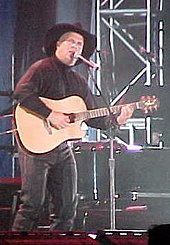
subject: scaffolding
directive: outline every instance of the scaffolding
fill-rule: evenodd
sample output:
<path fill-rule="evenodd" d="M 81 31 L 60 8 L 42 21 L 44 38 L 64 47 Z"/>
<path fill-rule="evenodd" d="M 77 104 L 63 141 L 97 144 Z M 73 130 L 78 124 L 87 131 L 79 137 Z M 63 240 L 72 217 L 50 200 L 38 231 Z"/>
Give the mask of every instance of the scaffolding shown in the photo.
<path fill-rule="evenodd" d="M 130 80 L 128 84 L 125 88 L 127 90 L 136 83 L 140 81 L 141 78 L 145 77 L 144 86 L 150 86 L 155 82 L 159 87 L 164 86 L 164 80 L 163 63 L 164 59 L 163 54 L 164 31 L 163 8 L 163 0 L 153 0 L 155 1 L 147 0 L 141 1 L 137 0 L 133 1 L 129 0 L 119 0 L 115 1 L 111 0 L 96 0 L 96 23 L 97 45 L 97 54 L 96 58 L 97 62 L 101 68 L 97 71 L 96 78 L 98 86 L 101 90 L 107 99 L 109 104 L 112 105 L 116 104 L 127 91 L 124 90 L 120 92 L 117 90 L 116 80 L 119 74 L 116 74 L 115 70 L 117 55 L 115 51 L 117 49 L 116 44 L 116 40 L 124 46 L 135 58 L 134 63 L 138 63 L 134 76 Z M 106 84 L 102 85 L 103 79 L 106 80 L 103 74 L 108 74 L 108 67 L 103 64 L 103 59 L 101 59 L 102 53 L 109 53 L 106 49 L 106 40 L 108 41 L 110 60 L 111 62 L 110 71 L 110 86 Z M 100 140 L 100 130 L 97 134 L 97 139 Z M 126 57 L 128 62 L 132 57 Z M 123 82 L 126 86 L 127 81 Z M 132 31 L 134 27 L 135 32 Z M 142 117 L 141 121 L 143 121 Z"/>
<path fill-rule="evenodd" d="M 163 52 L 164 24 L 162 12 L 163 10 L 163 0 L 142 0 L 144 1 L 132 0 L 96 0 L 96 23 L 97 45 L 96 63 L 102 68 L 97 71 L 96 76 L 97 84 L 105 97 L 109 105 L 113 106 L 126 94 L 130 87 L 140 81 L 144 77 L 145 82 L 144 82 L 143 86 L 150 86 L 154 83 L 161 87 L 164 86 L 163 59 L 164 61 Z M 116 84 L 116 74 L 115 70 L 117 55 L 116 39 L 117 41 L 123 44 L 124 48 L 133 54 L 133 59 L 135 58 L 138 64 L 135 69 L 135 75 L 130 79 L 129 83 L 125 82 L 125 85 L 121 91 L 118 90 Z M 129 131 L 130 146 L 134 145 L 134 137 L 135 130 L 146 130 L 146 144 L 152 144 L 152 140 L 151 127 L 152 121 L 150 117 L 145 118 L 131 118 L 126 124 L 121 126 L 120 129 Z M 116 197 L 115 188 L 115 164 L 114 153 L 111 152 L 109 161 L 110 177 L 110 229 L 116 229 L 115 216 L 115 201 Z M 101 133 L 99 129 L 97 132 L 97 141 L 100 141 L 101 137 Z M 108 87 L 107 80 L 108 72 L 110 75 L 111 83 Z M 117 136 L 115 138 L 118 142 L 128 144 L 124 142 Z M 139 31 L 133 32 L 131 33 L 132 28 L 139 28 Z M 104 63 L 106 56 L 108 57 L 109 62 Z M 126 57 L 126 62 L 130 61 L 130 57 Z M 111 151 L 113 143 L 111 139 L 110 151 Z M 109 48 L 107 51 L 107 44 Z M 140 33 L 141 28 L 142 28 L 142 32 Z"/>

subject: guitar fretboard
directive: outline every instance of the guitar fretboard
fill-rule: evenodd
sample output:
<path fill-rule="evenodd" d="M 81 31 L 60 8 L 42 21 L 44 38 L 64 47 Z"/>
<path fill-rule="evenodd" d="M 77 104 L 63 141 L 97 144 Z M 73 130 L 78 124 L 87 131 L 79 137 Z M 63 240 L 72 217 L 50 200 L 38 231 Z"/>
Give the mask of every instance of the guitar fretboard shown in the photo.
<path fill-rule="evenodd" d="M 77 121 L 82 120 L 84 120 L 94 118 L 106 116 L 110 115 L 110 113 L 115 114 L 119 112 L 121 108 L 122 107 L 126 105 L 116 105 L 118 106 L 114 106 L 107 108 L 102 108 L 89 110 L 84 112 L 76 113 L 75 112 L 75 117 Z M 135 102 L 133 103 L 127 104 L 133 106 L 135 110 L 136 109 L 140 109 L 140 102 Z"/>

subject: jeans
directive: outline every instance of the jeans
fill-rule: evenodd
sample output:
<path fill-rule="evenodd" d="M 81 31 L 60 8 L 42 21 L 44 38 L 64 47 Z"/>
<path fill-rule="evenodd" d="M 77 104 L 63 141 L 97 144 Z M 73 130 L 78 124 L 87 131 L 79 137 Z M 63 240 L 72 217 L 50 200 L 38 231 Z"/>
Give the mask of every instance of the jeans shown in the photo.
<path fill-rule="evenodd" d="M 46 196 L 47 190 L 50 195 L 51 199 L 53 216 L 53 220 L 50 227 L 50 230 L 63 230 L 67 231 L 72 229 L 74 220 L 76 215 L 76 211 L 78 199 L 77 190 L 77 173 L 76 162 L 72 151 L 70 147 L 64 142 L 51 152 L 39 155 L 31 155 L 19 150 L 19 158 L 22 184 L 20 197 L 21 201 L 19 208 L 15 217 L 14 222 L 12 228 L 13 231 L 30 231 L 36 229 L 36 225 L 41 213 Z"/>

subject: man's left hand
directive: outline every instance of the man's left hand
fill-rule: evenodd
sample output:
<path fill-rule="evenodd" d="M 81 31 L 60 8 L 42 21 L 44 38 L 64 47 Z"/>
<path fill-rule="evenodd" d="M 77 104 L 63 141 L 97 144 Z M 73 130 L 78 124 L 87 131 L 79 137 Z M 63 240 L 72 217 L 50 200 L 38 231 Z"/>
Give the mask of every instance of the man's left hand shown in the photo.
<path fill-rule="evenodd" d="M 124 105 L 121 107 L 121 111 L 118 117 L 117 116 L 117 121 L 119 125 L 125 124 L 128 118 L 129 119 L 131 117 L 134 111 L 134 106 L 132 105 Z"/>

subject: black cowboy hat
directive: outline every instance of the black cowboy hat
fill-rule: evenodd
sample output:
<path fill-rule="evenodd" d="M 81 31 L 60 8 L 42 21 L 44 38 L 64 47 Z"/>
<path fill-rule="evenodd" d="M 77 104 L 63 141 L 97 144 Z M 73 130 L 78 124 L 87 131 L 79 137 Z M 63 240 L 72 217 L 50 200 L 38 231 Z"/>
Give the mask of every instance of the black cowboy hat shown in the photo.
<path fill-rule="evenodd" d="M 58 24 L 57 24 L 47 31 L 47 32 L 44 39 L 44 44 L 43 49 L 47 56 L 52 56 L 54 53 L 56 47 L 56 43 L 64 33 L 69 32 L 74 32 L 78 33 L 84 37 L 84 45 L 82 53 L 82 56 L 86 58 L 88 60 L 93 53 L 96 47 L 97 41 L 97 40 L 96 36 L 82 29 L 82 27 L 80 23 L 68 24 L 70 23 L 60 23 Z M 81 61 L 77 62 L 80 63 Z"/>

